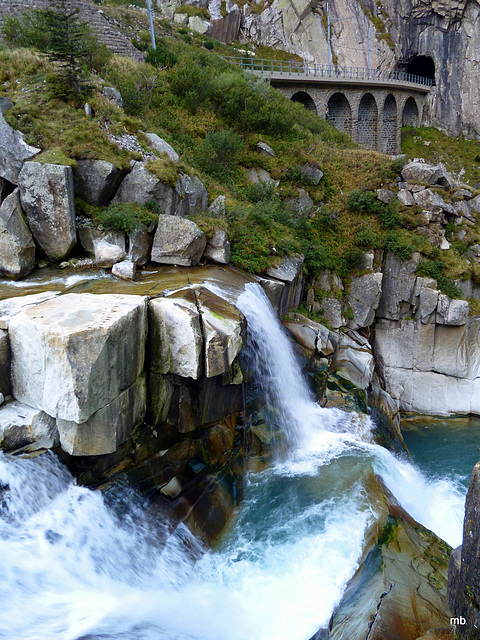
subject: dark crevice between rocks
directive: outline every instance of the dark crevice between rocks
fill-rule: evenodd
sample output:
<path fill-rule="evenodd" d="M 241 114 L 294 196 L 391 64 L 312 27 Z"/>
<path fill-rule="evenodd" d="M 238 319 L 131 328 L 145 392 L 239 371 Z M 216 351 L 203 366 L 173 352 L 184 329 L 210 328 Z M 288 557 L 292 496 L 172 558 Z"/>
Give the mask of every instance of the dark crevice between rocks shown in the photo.
<path fill-rule="evenodd" d="M 395 585 L 395 583 L 391 583 L 389 589 L 383 592 L 380 596 L 376 611 L 370 624 L 367 633 L 364 640 L 368 640 L 369 637 L 372 631 L 381 606 L 383 602 L 383 600 L 391 591 Z"/>

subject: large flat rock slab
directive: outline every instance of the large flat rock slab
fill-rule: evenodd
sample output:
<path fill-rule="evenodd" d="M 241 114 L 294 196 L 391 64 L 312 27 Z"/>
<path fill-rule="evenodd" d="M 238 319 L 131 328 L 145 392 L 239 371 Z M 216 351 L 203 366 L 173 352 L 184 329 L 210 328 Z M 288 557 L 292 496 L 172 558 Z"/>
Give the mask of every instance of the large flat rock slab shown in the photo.
<path fill-rule="evenodd" d="M 12 392 L 15 398 L 29 405 L 42 410 L 55 418 L 80 424 L 86 421 L 96 412 L 110 403 L 135 382 L 143 370 L 147 324 L 146 311 L 146 299 L 139 296 L 76 294 L 65 294 L 35 307 L 29 308 L 16 315 L 10 322 L 9 333 L 12 356 Z"/>
<path fill-rule="evenodd" d="M 46 292 L 33 293 L 29 295 L 9 298 L 0 301 L 0 329 L 4 330 L 8 329 L 8 325 L 13 317 L 24 310 L 42 303 L 55 297 L 59 294 L 59 291 L 44 291 Z"/>

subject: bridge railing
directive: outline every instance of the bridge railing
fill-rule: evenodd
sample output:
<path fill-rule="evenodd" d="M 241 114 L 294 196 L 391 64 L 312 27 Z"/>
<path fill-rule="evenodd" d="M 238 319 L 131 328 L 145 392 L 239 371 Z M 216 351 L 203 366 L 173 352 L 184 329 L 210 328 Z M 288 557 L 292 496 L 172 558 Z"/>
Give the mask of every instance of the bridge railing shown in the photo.
<path fill-rule="evenodd" d="M 430 87 L 435 83 L 432 79 L 419 76 L 400 71 L 393 71 L 389 72 L 350 66 L 343 66 L 321 63 L 258 59 L 231 56 L 224 58 L 228 61 L 256 74 L 263 75 L 297 76 L 308 78 L 320 78 L 351 79 L 361 81 L 375 81 L 383 83 L 394 82 L 400 82 Z"/>

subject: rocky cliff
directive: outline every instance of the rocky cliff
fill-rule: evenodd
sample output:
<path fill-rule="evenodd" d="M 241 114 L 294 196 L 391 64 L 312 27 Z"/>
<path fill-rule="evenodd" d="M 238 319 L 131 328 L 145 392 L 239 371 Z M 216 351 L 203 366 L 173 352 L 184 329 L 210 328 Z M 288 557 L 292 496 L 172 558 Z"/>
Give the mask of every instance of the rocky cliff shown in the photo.
<path fill-rule="evenodd" d="M 449 564 L 448 579 L 448 600 L 456 626 L 456 637 L 460 640 L 471 640 L 479 637 L 480 631 L 480 578 L 479 547 L 480 513 L 479 502 L 480 480 L 480 463 L 477 463 L 473 470 L 466 501 L 465 514 L 463 530 L 463 544 L 453 551 Z"/>

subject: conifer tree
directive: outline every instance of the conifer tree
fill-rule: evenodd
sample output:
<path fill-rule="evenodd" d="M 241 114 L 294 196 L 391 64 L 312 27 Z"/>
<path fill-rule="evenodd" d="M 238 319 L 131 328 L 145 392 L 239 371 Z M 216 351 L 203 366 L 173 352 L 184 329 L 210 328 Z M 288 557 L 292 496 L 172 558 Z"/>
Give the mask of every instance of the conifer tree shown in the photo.
<path fill-rule="evenodd" d="M 56 89 L 57 96 L 67 99 L 71 97 L 79 97 L 88 92 L 89 87 L 85 79 L 84 67 L 89 55 L 88 26 L 79 19 L 79 8 L 71 8 L 71 3 L 67 0 L 52 0 L 50 9 L 36 11 L 37 24 L 41 27 L 45 38 L 44 42 L 45 52 L 55 63 L 58 67 L 58 81 Z"/>

